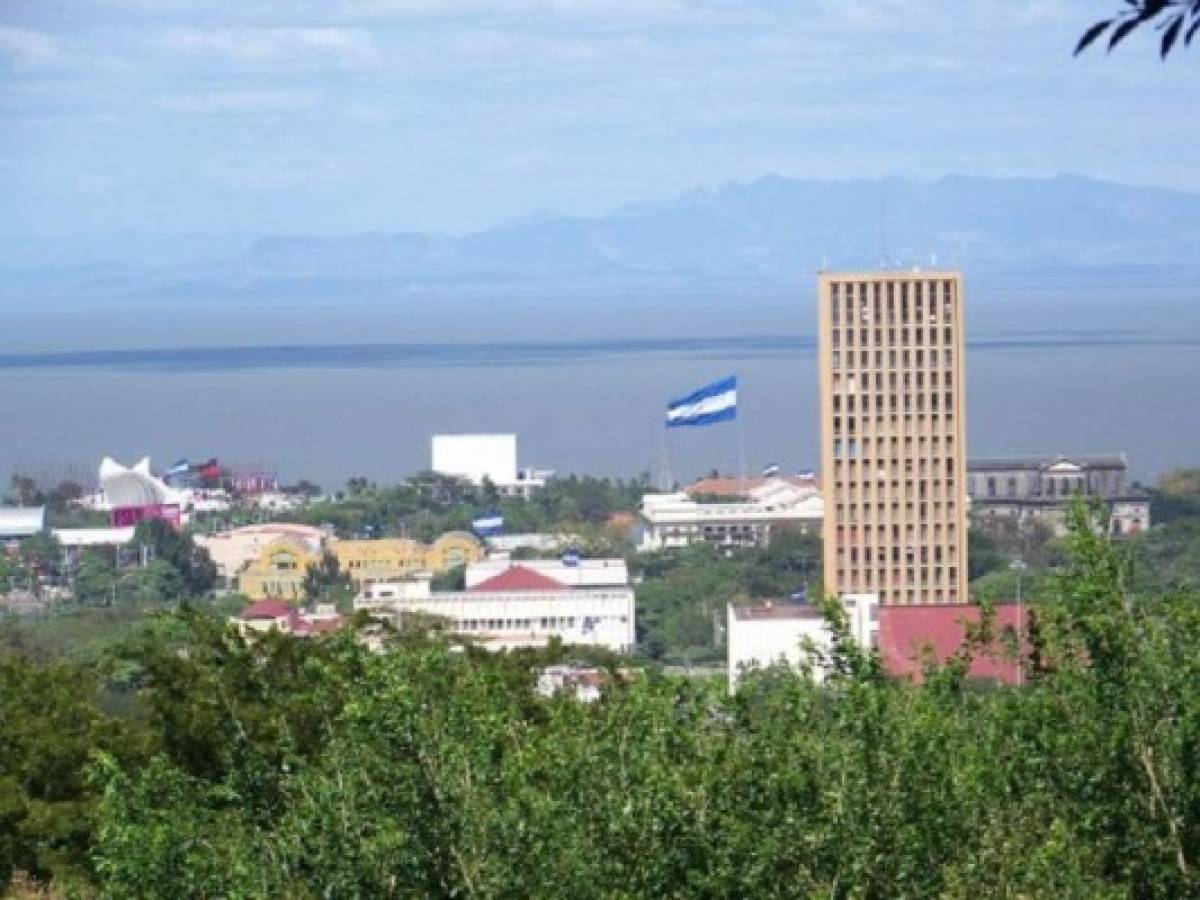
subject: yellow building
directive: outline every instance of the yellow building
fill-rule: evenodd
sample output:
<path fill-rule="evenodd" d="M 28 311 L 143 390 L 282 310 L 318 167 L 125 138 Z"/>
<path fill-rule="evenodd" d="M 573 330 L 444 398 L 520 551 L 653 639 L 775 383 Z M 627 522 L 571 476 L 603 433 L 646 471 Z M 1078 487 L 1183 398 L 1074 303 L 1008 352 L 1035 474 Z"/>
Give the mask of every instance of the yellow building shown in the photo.
<path fill-rule="evenodd" d="M 319 562 L 319 555 L 310 551 L 303 542 L 284 537 L 264 547 L 256 558 L 238 576 L 238 590 L 253 601 L 271 599 L 298 602 L 304 600 L 304 581 L 308 569 Z"/>
<path fill-rule="evenodd" d="M 330 543 L 330 550 L 337 557 L 341 571 L 349 575 L 356 587 L 369 584 L 404 580 L 420 572 L 441 572 L 453 567 L 478 562 L 485 554 L 484 546 L 473 535 L 463 532 L 448 532 L 429 545 L 411 539 L 337 540 Z"/>

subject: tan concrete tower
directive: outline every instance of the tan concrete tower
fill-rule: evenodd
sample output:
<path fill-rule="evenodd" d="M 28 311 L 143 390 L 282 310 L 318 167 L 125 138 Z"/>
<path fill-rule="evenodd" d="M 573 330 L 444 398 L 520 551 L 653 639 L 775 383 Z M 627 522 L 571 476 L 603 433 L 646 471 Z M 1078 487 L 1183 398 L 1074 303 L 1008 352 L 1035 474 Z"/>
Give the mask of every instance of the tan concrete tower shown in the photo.
<path fill-rule="evenodd" d="M 963 282 L 957 271 L 822 273 L 819 278 L 819 372 L 824 497 L 824 573 L 826 589 L 832 593 L 877 593 L 882 605 L 966 603 L 967 599 L 967 517 L 965 505 L 965 413 Z"/>

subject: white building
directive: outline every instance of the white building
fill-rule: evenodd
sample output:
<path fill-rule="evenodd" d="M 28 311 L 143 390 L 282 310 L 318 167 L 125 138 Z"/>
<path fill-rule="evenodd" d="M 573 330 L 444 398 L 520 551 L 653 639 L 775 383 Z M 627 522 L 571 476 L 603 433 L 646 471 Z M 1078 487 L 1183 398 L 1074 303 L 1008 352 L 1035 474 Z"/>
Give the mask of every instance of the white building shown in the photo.
<path fill-rule="evenodd" d="M 629 652 L 635 641 L 635 597 L 626 580 L 606 586 L 574 586 L 521 564 L 508 564 L 506 569 L 459 592 L 433 592 L 428 581 L 368 585 L 355 599 L 355 609 L 395 616 L 398 623 L 411 614 L 433 615 L 448 621 L 455 632 L 473 637 L 491 649 L 534 648 L 546 646 L 554 637 L 566 644 L 603 647 L 616 652 Z M 606 580 L 618 567 L 606 568 Z"/>
<path fill-rule="evenodd" d="M 749 670 L 783 664 L 798 669 L 802 666 L 810 666 L 814 679 L 821 682 L 826 674 L 819 657 L 831 649 L 833 635 L 819 608 L 806 603 L 784 603 L 767 602 L 753 605 L 727 606 L 727 669 L 730 693 L 735 691 L 738 681 Z M 842 600 L 851 637 L 864 648 L 873 648 L 878 642 L 878 600 L 875 594 L 845 595 Z"/>
<path fill-rule="evenodd" d="M 626 561 L 620 558 L 598 559 L 580 559 L 568 562 L 562 559 L 539 560 L 534 559 L 515 562 L 505 557 L 493 557 L 468 565 L 465 571 L 465 586 L 469 590 L 518 566 L 573 588 L 621 587 L 629 585 L 629 576 Z"/>
<path fill-rule="evenodd" d="M 130 527 L 120 528 L 85 528 L 53 529 L 53 534 L 65 550 L 75 550 L 93 548 L 108 548 L 124 546 L 133 539 L 135 528 Z"/>
<path fill-rule="evenodd" d="M 744 499 L 718 502 L 699 502 L 687 493 L 647 494 L 642 498 L 642 531 L 639 550 L 652 551 L 683 547 L 703 540 L 724 547 L 762 546 L 769 542 L 772 530 L 783 527 L 798 529 L 808 533 L 820 533 L 825 505 L 816 485 L 798 485 L 783 478 L 770 478 L 750 490 Z"/>
<path fill-rule="evenodd" d="M 0 540 L 12 540 L 30 537 L 44 530 L 46 526 L 46 513 L 45 507 L 0 507 Z"/>
<path fill-rule="evenodd" d="M 439 474 L 464 480 L 478 486 L 489 480 L 501 495 L 526 497 L 543 486 L 553 472 L 518 467 L 517 436 L 513 434 L 456 434 L 452 435 L 433 435 L 431 446 L 431 469 Z"/>

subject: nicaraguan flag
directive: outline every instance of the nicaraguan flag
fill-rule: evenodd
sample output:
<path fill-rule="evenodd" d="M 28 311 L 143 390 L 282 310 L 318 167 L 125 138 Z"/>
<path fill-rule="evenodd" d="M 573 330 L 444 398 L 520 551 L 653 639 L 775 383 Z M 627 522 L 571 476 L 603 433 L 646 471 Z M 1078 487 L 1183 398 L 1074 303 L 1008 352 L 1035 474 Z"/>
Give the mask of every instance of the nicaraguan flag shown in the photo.
<path fill-rule="evenodd" d="M 190 464 L 186 458 L 177 461 L 169 468 L 167 474 L 170 475 L 178 475 L 190 473 Z"/>
<path fill-rule="evenodd" d="M 666 416 L 666 427 L 703 426 L 736 419 L 737 409 L 737 376 L 733 375 L 705 386 L 689 395 L 669 403 Z"/>
<path fill-rule="evenodd" d="M 807 589 L 806 585 L 802 585 L 796 589 L 790 596 L 791 601 L 799 603 L 807 603 Z"/>
<path fill-rule="evenodd" d="M 482 537 L 495 536 L 501 534 L 504 528 L 504 521 L 502 515 L 497 512 L 490 512 L 472 521 L 472 528 L 475 533 Z"/>

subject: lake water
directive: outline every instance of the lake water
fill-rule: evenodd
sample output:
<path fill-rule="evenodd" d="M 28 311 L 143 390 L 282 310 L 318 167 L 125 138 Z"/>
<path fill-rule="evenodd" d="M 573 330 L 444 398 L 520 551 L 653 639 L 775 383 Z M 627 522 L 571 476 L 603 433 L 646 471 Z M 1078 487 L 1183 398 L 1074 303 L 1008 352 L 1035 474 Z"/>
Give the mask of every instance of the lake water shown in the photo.
<path fill-rule="evenodd" d="M 100 309 L 33 301 L 0 314 L 0 476 L 17 469 L 92 471 L 105 453 L 127 461 L 148 453 L 161 465 L 183 456 L 275 465 L 286 480 L 308 477 L 332 488 L 354 474 L 391 482 L 427 466 L 431 433 L 512 430 L 520 435 L 522 463 L 565 471 L 627 475 L 658 468 L 663 454 L 662 411 L 667 400 L 733 371 L 741 375 L 741 427 L 748 469 L 775 461 L 790 469 L 817 468 L 816 372 L 811 290 L 749 292 L 683 292 L 671 296 L 553 298 L 365 298 L 362 302 L 242 305 L 219 302 L 109 304 Z M 1200 464 L 1200 307 L 1187 286 L 1132 292 L 981 288 L 968 296 L 968 440 L 970 454 L 1127 452 L 1137 476 L 1149 480 L 1171 467 Z M 735 471 L 739 456 L 739 428 L 725 425 L 670 433 L 672 470 L 681 479 L 714 468 Z"/>

